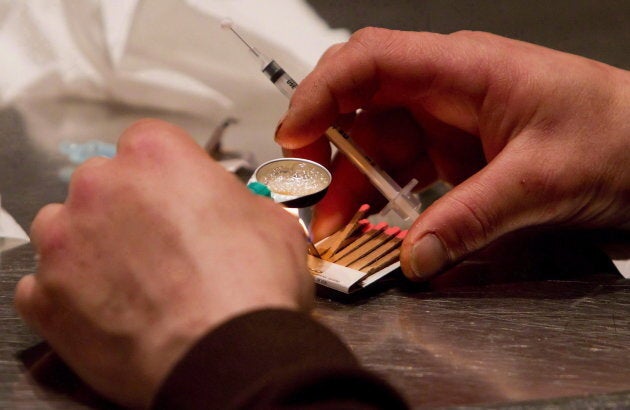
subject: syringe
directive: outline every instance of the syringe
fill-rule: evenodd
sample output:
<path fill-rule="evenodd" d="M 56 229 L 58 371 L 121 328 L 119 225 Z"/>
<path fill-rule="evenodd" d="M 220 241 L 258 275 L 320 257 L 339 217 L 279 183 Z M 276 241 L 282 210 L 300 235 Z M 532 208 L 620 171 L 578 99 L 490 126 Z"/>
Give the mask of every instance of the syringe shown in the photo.
<path fill-rule="evenodd" d="M 410 225 L 419 215 L 420 201 L 411 191 L 419 181 L 412 179 L 403 189 L 386 173 L 375 164 L 370 158 L 363 154 L 344 131 L 337 127 L 331 127 L 324 131 L 329 140 L 363 173 L 368 177 L 371 182 L 385 197 L 389 201 L 386 207 L 380 213 L 385 216 L 390 210 L 394 210 L 402 220 Z M 245 41 L 243 37 L 236 32 L 231 21 L 227 20 L 221 22 L 221 26 L 232 31 L 248 48 L 261 64 L 261 70 L 270 80 L 287 98 L 291 98 L 298 83 L 289 76 L 285 71 L 275 60 L 268 57 Z"/>

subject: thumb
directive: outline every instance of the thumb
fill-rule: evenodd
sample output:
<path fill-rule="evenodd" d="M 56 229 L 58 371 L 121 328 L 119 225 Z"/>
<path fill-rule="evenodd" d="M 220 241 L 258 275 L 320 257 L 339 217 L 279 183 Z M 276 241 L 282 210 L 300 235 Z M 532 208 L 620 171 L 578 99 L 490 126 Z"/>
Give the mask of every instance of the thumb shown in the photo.
<path fill-rule="evenodd" d="M 404 274 L 411 280 L 420 281 L 429 279 L 476 251 L 481 249 L 504 234 L 535 223 L 541 223 L 553 216 L 546 210 L 554 208 L 546 206 L 545 195 L 543 187 L 544 175 L 538 172 L 535 165 L 525 163 L 514 158 L 504 158 L 500 155 L 487 166 L 439 199 L 423 212 L 410 229 L 401 248 L 401 264 Z"/>

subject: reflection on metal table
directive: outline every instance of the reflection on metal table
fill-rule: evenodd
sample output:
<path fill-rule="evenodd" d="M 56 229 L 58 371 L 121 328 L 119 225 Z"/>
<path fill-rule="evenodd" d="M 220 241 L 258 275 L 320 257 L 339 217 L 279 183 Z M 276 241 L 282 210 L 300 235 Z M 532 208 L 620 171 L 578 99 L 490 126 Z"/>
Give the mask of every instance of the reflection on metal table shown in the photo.
<path fill-rule="evenodd" d="M 383 376 L 399 389 L 413 407 L 469 407 L 490 408 L 587 407 L 630 408 L 630 318 L 630 281 L 622 278 L 608 259 L 585 234 L 555 232 L 528 232 L 510 237 L 431 284 L 410 284 L 399 275 L 393 275 L 366 293 L 345 297 L 323 291 L 318 295 L 314 315 L 340 335 L 366 367 Z M 0 408 L 65 408 L 104 407 L 108 405 L 93 394 L 53 355 L 41 355 L 45 348 L 38 336 L 23 324 L 12 307 L 14 285 L 22 275 L 34 272 L 36 264 L 31 246 L 24 246 L 2 253 L 0 264 Z M 49 202 L 63 201 L 67 186 L 57 173 L 65 161 L 24 119 L 23 111 L 8 108 L 0 112 L 0 189 L 5 207 L 26 230 L 39 208 Z M 117 111 L 103 107 L 104 115 L 119 115 Z"/>

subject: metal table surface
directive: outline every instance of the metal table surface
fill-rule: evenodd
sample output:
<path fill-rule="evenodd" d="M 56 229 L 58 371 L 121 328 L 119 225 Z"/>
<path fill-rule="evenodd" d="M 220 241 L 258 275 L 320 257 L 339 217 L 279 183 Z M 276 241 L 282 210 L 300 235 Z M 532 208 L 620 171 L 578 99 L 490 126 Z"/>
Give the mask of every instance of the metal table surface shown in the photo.
<path fill-rule="evenodd" d="M 343 338 L 365 366 L 383 376 L 402 392 L 414 407 L 547 408 L 630 408 L 630 324 L 630 280 L 625 280 L 588 236 L 577 233 L 547 232 L 528 232 L 508 238 L 494 248 L 457 268 L 444 278 L 431 284 L 412 285 L 396 274 L 361 295 L 346 297 L 324 291 L 318 295 L 314 314 Z M 29 245 L 3 252 L 0 258 L 0 408 L 31 409 L 112 407 L 93 394 L 56 358 L 48 354 L 39 337 L 21 322 L 12 307 L 14 286 L 21 276 L 34 271 L 35 262 Z M 34 136 L 33 125 L 24 121 L 23 110 L 10 108 L 0 111 L 0 190 L 3 205 L 26 230 L 39 208 L 50 201 L 63 201 L 68 186 L 58 175 L 65 162 L 52 143 Z M 103 116 L 114 118 L 121 115 L 119 110 L 103 107 Z M 56 110 L 63 114 L 63 105 L 55 104 Z"/>

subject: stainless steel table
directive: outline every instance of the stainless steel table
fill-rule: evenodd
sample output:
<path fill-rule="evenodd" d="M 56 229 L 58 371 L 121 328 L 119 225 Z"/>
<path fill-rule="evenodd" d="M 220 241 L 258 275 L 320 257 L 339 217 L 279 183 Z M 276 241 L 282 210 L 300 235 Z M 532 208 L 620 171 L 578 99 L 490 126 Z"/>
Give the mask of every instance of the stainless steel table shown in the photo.
<path fill-rule="evenodd" d="M 622 278 L 606 256 L 593 245 L 593 236 L 575 232 L 527 232 L 508 238 L 494 248 L 457 268 L 443 279 L 432 284 L 412 285 L 395 274 L 367 292 L 351 297 L 320 291 L 314 314 L 339 334 L 367 367 L 380 374 L 401 390 L 414 407 L 547 408 L 630 408 L 630 281 Z M 1 254 L 0 272 L 0 408 L 21 409 L 66 409 L 90 407 L 107 408 L 112 406 L 91 393 L 55 356 L 49 354 L 39 338 L 20 321 L 12 307 L 14 285 L 21 276 L 35 270 L 32 248 L 24 246 Z M 0 190 L 3 205 L 26 230 L 37 211 L 45 203 L 64 200 L 67 185 L 57 174 L 66 162 L 50 145 L 32 135 L 31 123 L 24 123 L 24 112 L 14 109 L 0 110 Z M 113 117 L 120 112 L 104 106 L 102 111 Z"/>

